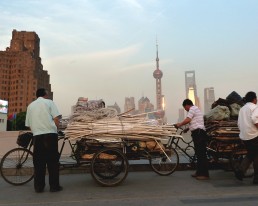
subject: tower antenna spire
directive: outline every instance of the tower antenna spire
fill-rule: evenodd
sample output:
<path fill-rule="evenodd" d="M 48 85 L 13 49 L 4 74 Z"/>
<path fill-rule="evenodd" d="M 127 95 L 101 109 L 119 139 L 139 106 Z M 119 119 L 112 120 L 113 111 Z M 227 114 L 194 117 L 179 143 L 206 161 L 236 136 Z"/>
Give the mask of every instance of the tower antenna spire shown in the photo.
<path fill-rule="evenodd" d="M 156 35 L 156 69 L 159 70 L 159 63 L 158 50 L 158 40 Z"/>
<path fill-rule="evenodd" d="M 163 98 L 164 96 L 162 94 L 162 90 L 161 79 L 163 75 L 163 73 L 159 68 L 159 62 L 158 51 L 158 47 L 157 36 L 156 38 L 156 68 L 154 72 L 153 71 L 153 76 L 156 80 L 156 96 L 157 110 L 163 110 L 162 105 Z M 159 117 L 162 117 L 163 119 L 164 115 L 164 110 L 163 113 L 159 115 L 161 116 Z"/>

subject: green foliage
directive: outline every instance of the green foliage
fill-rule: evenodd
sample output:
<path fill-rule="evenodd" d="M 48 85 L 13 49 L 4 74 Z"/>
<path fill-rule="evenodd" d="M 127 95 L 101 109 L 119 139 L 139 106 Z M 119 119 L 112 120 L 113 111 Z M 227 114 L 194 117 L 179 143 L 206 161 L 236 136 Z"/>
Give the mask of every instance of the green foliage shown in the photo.
<path fill-rule="evenodd" d="M 11 120 L 12 121 L 8 120 L 7 130 L 9 131 L 13 131 L 26 130 L 29 128 L 25 127 L 26 112 L 21 112 L 17 114 L 15 119 Z"/>
<path fill-rule="evenodd" d="M 26 112 L 21 112 L 17 114 L 16 119 L 16 130 L 25 130 L 28 128 L 26 127 L 25 126 Z"/>

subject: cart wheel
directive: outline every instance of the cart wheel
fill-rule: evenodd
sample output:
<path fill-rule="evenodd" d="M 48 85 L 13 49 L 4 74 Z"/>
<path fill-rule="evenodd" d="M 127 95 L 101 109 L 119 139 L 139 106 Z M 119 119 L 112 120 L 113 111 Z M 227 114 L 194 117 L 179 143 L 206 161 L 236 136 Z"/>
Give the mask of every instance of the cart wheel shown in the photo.
<path fill-rule="evenodd" d="M 91 174 L 94 180 L 95 179 L 100 185 L 105 186 L 115 186 L 121 183 L 126 177 L 128 173 L 128 165 L 129 167 L 128 161 L 126 157 L 120 150 L 116 149 L 108 148 L 104 148 L 95 154 L 92 160 L 91 165 Z"/>
<path fill-rule="evenodd" d="M 207 152 L 207 157 L 209 162 L 218 162 L 217 149 L 218 151 L 218 142 L 215 140 L 211 140 L 208 144 L 207 148 L 206 146 Z"/>
<path fill-rule="evenodd" d="M 150 157 L 149 162 L 153 171 L 160 175 L 165 176 L 172 174 L 176 169 L 179 163 L 179 157 L 177 151 L 173 148 L 166 148 L 165 150 L 166 154 L 163 153 L 151 154 L 151 159 Z"/>
<path fill-rule="evenodd" d="M 238 149 L 234 151 L 233 151 L 231 156 L 230 159 L 230 163 L 233 170 L 234 171 L 239 167 L 242 161 L 245 157 L 247 153 L 248 152 L 244 149 Z M 254 175 L 254 171 L 253 164 L 251 164 L 247 170 L 244 176 L 245 177 L 252 177 Z"/>
<path fill-rule="evenodd" d="M 9 183 L 13 185 L 22 185 L 32 180 L 33 178 L 34 173 L 33 160 L 33 155 L 31 151 L 27 149 L 23 148 L 15 148 L 6 153 L 3 157 L 0 164 L 1 168 L 1 174 L 4 180 Z"/>

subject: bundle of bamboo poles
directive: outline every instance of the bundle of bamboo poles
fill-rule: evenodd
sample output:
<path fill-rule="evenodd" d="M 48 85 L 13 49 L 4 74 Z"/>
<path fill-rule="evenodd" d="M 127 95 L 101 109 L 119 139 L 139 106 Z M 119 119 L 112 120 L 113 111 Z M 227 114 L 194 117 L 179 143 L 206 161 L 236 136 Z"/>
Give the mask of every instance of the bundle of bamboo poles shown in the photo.
<path fill-rule="evenodd" d="M 68 125 L 65 131 L 65 135 L 70 139 L 78 139 L 82 138 L 95 139 L 101 139 L 104 141 L 106 140 L 119 139 L 148 140 L 149 139 L 161 140 L 166 139 L 171 135 L 176 133 L 176 128 L 171 125 L 158 125 L 153 123 L 153 121 L 148 120 L 145 118 L 137 116 L 121 115 L 115 115 L 113 110 L 102 108 L 100 112 L 100 110 L 96 110 L 96 118 L 94 118 L 91 110 L 90 116 L 91 117 L 87 116 L 87 112 L 73 118 Z M 99 115 L 100 113 L 104 114 L 102 119 Z M 108 110 L 109 110 L 112 115 L 108 115 Z M 102 111 L 107 110 L 104 112 Z"/>

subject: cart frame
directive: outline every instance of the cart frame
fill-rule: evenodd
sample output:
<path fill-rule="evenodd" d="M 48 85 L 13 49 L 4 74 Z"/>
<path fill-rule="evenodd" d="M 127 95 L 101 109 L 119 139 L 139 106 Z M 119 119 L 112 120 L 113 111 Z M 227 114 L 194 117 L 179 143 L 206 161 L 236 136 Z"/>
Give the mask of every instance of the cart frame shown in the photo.
<path fill-rule="evenodd" d="M 109 187 L 118 185 L 126 179 L 129 168 L 129 160 L 141 160 L 143 159 L 148 160 L 153 171 L 158 174 L 164 176 L 172 174 L 178 166 L 179 162 L 179 157 L 177 152 L 173 147 L 171 139 L 180 137 L 177 135 L 168 137 L 167 142 L 164 144 L 155 140 L 159 146 L 163 145 L 162 150 L 150 150 L 146 148 L 134 148 L 139 142 L 139 140 L 129 140 L 125 138 L 120 138 L 120 140 L 113 142 L 100 142 L 93 137 L 89 139 L 82 139 L 85 145 L 81 144 L 80 139 L 73 142 L 61 132 L 58 136 L 58 141 L 62 141 L 61 147 L 59 153 L 61 158 L 66 143 L 68 143 L 71 149 L 71 157 L 75 162 L 67 162 L 59 161 L 59 169 L 70 168 L 74 168 L 82 166 L 89 166 L 91 175 L 98 184 Z M 33 154 L 32 150 L 33 144 L 32 140 L 27 148 L 20 147 L 12 149 L 9 151 L 2 157 L 0 165 L 0 171 L 2 176 L 5 181 L 13 185 L 22 185 L 32 180 L 34 175 L 33 160 Z M 82 154 L 91 154 L 92 158 L 82 158 Z"/>

